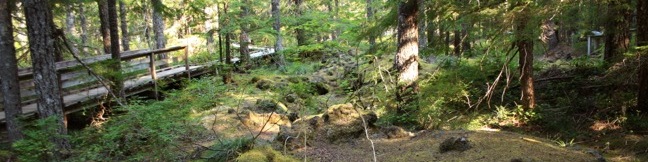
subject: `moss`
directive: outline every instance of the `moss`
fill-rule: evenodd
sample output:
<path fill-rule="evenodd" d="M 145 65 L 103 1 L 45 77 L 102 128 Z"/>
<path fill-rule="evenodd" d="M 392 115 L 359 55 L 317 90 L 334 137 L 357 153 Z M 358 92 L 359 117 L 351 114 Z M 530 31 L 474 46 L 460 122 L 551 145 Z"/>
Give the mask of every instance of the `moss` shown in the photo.
<path fill-rule="evenodd" d="M 251 150 L 242 154 L 237 158 L 236 157 L 236 161 L 241 162 L 297 162 L 298 160 L 286 155 L 284 155 L 268 146 L 262 146 Z"/>

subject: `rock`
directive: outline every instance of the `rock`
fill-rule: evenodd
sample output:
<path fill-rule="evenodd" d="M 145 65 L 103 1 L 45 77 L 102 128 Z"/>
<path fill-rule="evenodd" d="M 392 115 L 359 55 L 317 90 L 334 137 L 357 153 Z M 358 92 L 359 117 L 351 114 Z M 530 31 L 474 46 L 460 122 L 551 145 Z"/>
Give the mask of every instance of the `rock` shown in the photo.
<path fill-rule="evenodd" d="M 324 95 L 328 93 L 329 93 L 329 88 L 330 90 L 329 86 L 322 82 L 315 82 L 317 83 L 312 83 L 312 87 L 315 91 L 316 94 L 320 95 Z"/>
<path fill-rule="evenodd" d="M 569 60 L 570 59 L 580 56 L 580 54 L 576 52 L 576 50 L 570 46 L 569 45 L 561 44 L 559 45 L 553 49 L 552 49 L 545 54 L 544 59 L 551 62 L 561 59 Z"/>
<path fill-rule="evenodd" d="M 256 83 L 261 80 L 263 79 L 258 76 L 253 76 L 255 77 L 251 78 L 250 83 Z"/>
<path fill-rule="evenodd" d="M 271 88 L 275 84 L 271 81 L 266 79 L 261 79 L 256 82 L 256 87 L 261 90 L 267 90 Z"/>
<path fill-rule="evenodd" d="M 352 104 L 341 104 L 339 105 L 334 105 L 328 108 L 327 112 L 323 115 L 324 123 L 325 121 L 323 128 L 325 131 L 326 138 L 331 142 L 337 141 L 341 139 L 357 138 L 359 136 L 364 132 L 364 128 L 362 120 L 359 113 L 355 110 Z M 374 124 L 367 122 L 368 126 Z"/>
<path fill-rule="evenodd" d="M 356 138 L 364 133 L 364 128 L 361 116 L 365 118 L 368 126 L 372 126 L 377 119 L 377 116 L 373 113 L 362 113 L 355 110 L 352 104 L 331 105 L 324 114 L 297 119 L 292 124 L 292 128 L 287 127 L 282 129 L 277 137 L 276 141 L 285 141 L 281 145 L 285 145 L 289 149 L 294 149 L 303 147 L 303 138 L 305 135 L 307 139 L 327 139 L 326 142 L 335 142 L 347 139 Z"/>
<path fill-rule="evenodd" d="M 409 132 L 402 128 L 397 126 L 388 126 L 390 127 L 383 128 L 382 132 L 390 139 L 404 138 L 407 137 L 413 137 L 414 135 L 413 133 Z"/>
<path fill-rule="evenodd" d="M 450 151 L 458 151 L 462 152 L 472 148 L 468 139 L 466 138 L 468 137 L 451 137 L 446 139 L 440 144 L 439 149 L 440 153 L 444 153 Z"/>
<path fill-rule="evenodd" d="M 273 124 L 285 126 L 290 126 L 290 122 L 287 116 L 279 114 L 273 113 L 272 114 L 268 113 L 263 113 L 261 114 L 249 111 L 246 111 L 242 113 L 241 118 L 242 123 L 249 127 L 260 127 L 264 125 Z"/>
<path fill-rule="evenodd" d="M 283 98 L 287 101 L 286 102 L 290 103 L 294 103 L 298 97 L 296 94 L 289 94 L 287 95 Z"/>
<path fill-rule="evenodd" d="M 257 109 L 266 112 L 277 112 L 281 113 L 288 112 L 288 108 L 282 103 L 271 100 L 258 99 L 256 102 L 256 105 Z"/>
<path fill-rule="evenodd" d="M 289 120 L 292 122 L 296 121 L 299 117 L 297 113 L 293 112 L 292 112 L 287 115 Z"/>
<path fill-rule="evenodd" d="M 357 113 L 352 104 L 337 104 L 339 105 L 334 105 L 328 108 L 326 112 L 323 116 L 325 122 L 337 125 L 346 125 L 354 123 L 358 119 L 360 119 L 360 115 Z"/>

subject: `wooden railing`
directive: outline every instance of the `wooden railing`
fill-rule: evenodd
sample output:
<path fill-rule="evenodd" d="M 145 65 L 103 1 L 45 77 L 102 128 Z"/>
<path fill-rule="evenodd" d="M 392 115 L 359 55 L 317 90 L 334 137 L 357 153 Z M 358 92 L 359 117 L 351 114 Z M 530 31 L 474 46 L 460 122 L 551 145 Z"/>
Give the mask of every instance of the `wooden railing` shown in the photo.
<path fill-rule="evenodd" d="M 167 61 L 169 60 L 175 60 L 172 58 L 156 61 L 156 55 L 163 54 L 184 49 L 184 55 L 183 57 L 186 74 L 190 77 L 189 53 L 187 46 L 177 46 L 168 48 L 152 50 L 144 50 L 128 51 L 122 52 L 121 57 L 123 65 L 125 65 L 122 69 L 123 72 L 135 72 L 147 69 L 149 76 L 150 74 L 154 85 L 157 85 L 157 67 L 165 67 L 174 62 Z M 87 70 L 81 67 L 81 63 L 75 60 L 56 62 L 56 71 L 61 77 L 59 78 L 62 89 L 62 96 L 76 93 L 101 86 L 97 80 L 97 79 L 88 74 Z M 19 69 L 19 76 L 21 92 L 22 104 L 23 106 L 35 103 L 37 97 L 34 88 L 32 69 L 30 68 Z M 110 54 L 97 56 L 83 59 L 82 61 L 89 65 L 95 64 L 104 61 L 110 60 L 111 58 Z M 146 73 L 136 73 L 133 75 L 125 79 L 131 79 L 147 75 Z M 5 111 L 2 107 L 3 103 L 2 95 L 0 92 L 0 110 Z"/>

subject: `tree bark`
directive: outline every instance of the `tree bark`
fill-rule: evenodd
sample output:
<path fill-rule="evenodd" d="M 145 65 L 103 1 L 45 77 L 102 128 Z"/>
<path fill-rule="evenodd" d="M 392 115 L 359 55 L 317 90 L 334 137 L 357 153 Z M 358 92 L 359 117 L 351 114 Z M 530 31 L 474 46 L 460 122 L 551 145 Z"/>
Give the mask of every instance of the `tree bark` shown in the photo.
<path fill-rule="evenodd" d="M 239 39 L 240 43 L 240 47 L 239 49 L 241 65 L 242 65 L 244 70 L 249 68 L 250 57 L 249 52 L 250 52 L 249 48 L 249 44 L 250 44 L 248 32 L 249 28 L 249 24 L 243 23 L 241 23 L 240 28 L 241 26 L 241 31 Z M 249 15 L 249 8 L 245 5 L 242 5 L 241 8 L 242 11 L 239 18 L 244 19 Z M 248 0 L 243 0 L 243 4 L 248 4 Z"/>
<path fill-rule="evenodd" d="M 66 135 L 67 131 L 64 121 L 63 104 L 60 91 L 59 82 L 55 68 L 55 60 L 54 56 L 60 51 L 56 49 L 54 29 L 55 27 L 49 1 L 45 0 L 23 0 L 23 5 L 26 18 L 26 24 L 28 32 L 29 46 L 32 59 L 35 90 L 38 97 L 37 102 L 38 115 L 41 119 L 52 118 L 54 119 L 55 132 L 48 132 L 53 134 Z M 61 159 L 63 152 L 69 151 L 70 147 L 69 142 L 66 138 L 59 136 L 54 136 L 50 138 L 56 147 L 53 160 Z"/>
<path fill-rule="evenodd" d="M 418 25 L 417 27 L 418 9 L 417 2 L 413 0 L 411 0 L 404 2 L 399 2 L 398 15 L 398 48 L 394 61 L 394 67 L 397 71 L 398 76 L 397 81 L 396 101 L 398 102 L 398 113 L 406 113 L 405 108 L 415 100 L 415 96 L 418 92 L 418 87 L 417 83 L 418 75 L 418 54 L 419 50 L 418 41 Z"/>
<path fill-rule="evenodd" d="M 111 43 L 109 21 L 108 9 L 107 0 L 97 0 L 99 11 L 100 25 L 100 29 L 103 40 L 103 48 L 105 53 L 107 54 L 111 53 L 111 49 L 110 44 Z"/>
<path fill-rule="evenodd" d="M 65 27 L 65 33 L 69 35 L 71 35 L 73 34 L 74 24 L 74 19 L 75 21 L 73 14 L 74 9 L 73 11 L 72 5 L 69 4 L 65 6 L 66 10 L 67 10 L 65 22 L 66 26 Z"/>
<path fill-rule="evenodd" d="M 518 49 L 519 57 L 520 81 L 522 92 L 521 100 L 523 108 L 526 110 L 532 110 L 535 106 L 535 98 L 533 76 L 533 41 L 528 32 L 528 19 L 530 18 L 528 8 L 524 8 L 517 16 L 515 22 L 516 31 L 515 35 L 516 39 L 516 45 Z"/>
<path fill-rule="evenodd" d="M 223 74 L 222 79 L 224 84 L 228 84 L 232 83 L 232 75 L 231 77 L 232 69 L 232 64 L 231 45 L 231 35 L 229 32 L 225 32 L 225 62 L 227 66 L 224 67 L 226 67 Z M 228 4 L 224 4 L 224 15 L 227 15 L 228 11 Z M 230 21 L 229 18 L 226 18 L 224 23 L 229 25 Z"/>
<path fill-rule="evenodd" d="M 373 0 L 366 0 L 367 8 L 366 6 L 367 17 L 367 21 L 372 24 L 374 17 Z M 373 48 L 375 46 L 376 42 L 374 34 L 369 34 L 369 40 L 370 48 Z"/>
<path fill-rule="evenodd" d="M 108 9 L 108 13 L 110 28 L 109 26 L 110 31 L 111 43 L 111 57 L 113 62 L 111 66 L 111 70 L 117 71 L 116 76 L 110 76 L 110 80 L 112 81 L 114 85 L 111 89 L 116 96 L 120 99 L 124 98 L 125 94 L 123 90 L 124 84 L 121 74 L 121 59 L 119 41 L 118 18 L 116 6 L 117 5 L 116 0 L 107 0 Z"/>
<path fill-rule="evenodd" d="M 276 54 L 278 54 L 279 60 L 278 58 L 279 63 L 278 64 L 282 69 L 285 65 L 285 58 L 282 52 L 283 48 L 283 40 L 281 32 L 281 17 L 279 0 L 271 0 L 272 10 L 271 9 L 272 15 L 274 19 L 273 27 L 276 32 L 276 39 L 274 47 L 275 53 Z"/>
<path fill-rule="evenodd" d="M 126 7 L 123 1 L 119 1 L 119 16 L 120 20 L 121 36 L 122 51 L 129 51 L 130 49 L 129 44 L 130 46 L 130 40 L 128 31 L 127 14 Z"/>
<path fill-rule="evenodd" d="M 629 48 L 630 36 L 629 30 L 632 12 L 626 5 L 630 4 L 629 0 L 611 0 L 608 5 L 608 17 L 606 25 L 605 39 L 604 60 L 609 63 L 613 63 L 619 61 L 623 55 Z"/>
<path fill-rule="evenodd" d="M 423 49 L 427 47 L 427 39 L 428 39 L 426 34 L 427 26 L 428 28 L 426 21 L 427 23 L 427 16 L 425 13 L 425 0 L 417 0 L 418 9 L 421 14 L 419 14 L 418 19 L 418 28 L 419 40 L 418 38 L 419 49 Z"/>
<path fill-rule="evenodd" d="M 638 109 L 643 115 L 648 115 L 648 49 L 645 48 L 648 48 L 648 15 L 648 1 L 643 0 L 639 0 L 637 4 L 637 15 L 642 15 L 637 17 L 637 45 L 644 48 L 644 49 L 639 50 L 640 53 L 639 80 Z"/>
<path fill-rule="evenodd" d="M 461 33 L 461 52 L 462 54 L 470 51 L 471 47 L 470 35 L 469 35 L 472 24 L 469 22 L 465 22 L 460 25 L 462 26 Z M 471 20 L 466 20 L 469 21 Z"/>
<path fill-rule="evenodd" d="M 88 31 L 87 26 L 88 28 L 87 20 L 85 14 L 85 8 L 83 5 L 79 5 L 78 12 L 79 10 L 79 24 L 81 28 L 81 35 L 80 33 L 81 41 L 81 45 L 83 46 L 82 50 L 85 55 L 88 55 L 88 52 L 86 47 L 88 38 Z"/>
<path fill-rule="evenodd" d="M 556 23 L 552 20 L 545 20 L 542 25 L 541 27 L 542 31 L 541 38 L 542 42 L 546 44 L 547 46 L 547 52 L 552 50 L 558 46 L 559 42 L 559 38 L 557 32 L 557 27 Z"/>
<path fill-rule="evenodd" d="M 161 1 L 162 0 L 151 0 L 153 8 L 153 12 L 152 16 L 153 22 L 153 27 L 155 38 L 156 44 L 155 48 L 160 49 L 161 49 L 166 47 L 166 38 L 164 34 L 165 26 L 164 19 L 162 15 L 162 11 L 163 5 Z M 161 59 L 167 59 L 167 55 L 165 54 L 160 54 L 162 55 L 158 55 L 160 60 Z"/>
<path fill-rule="evenodd" d="M 11 16 L 11 12 L 13 9 L 13 4 L 9 4 L 9 0 L 0 0 L 0 70 L 0 75 L 3 79 L 0 79 L 1 92 L 3 95 L 3 105 L 5 113 L 6 126 L 8 134 L 8 140 L 12 143 L 23 138 L 22 129 L 18 120 L 18 118 L 22 113 L 20 90 L 19 83 L 17 62 L 14 44 L 13 29 Z"/>
<path fill-rule="evenodd" d="M 454 47 L 454 55 L 458 57 L 462 56 L 461 55 L 461 31 L 459 30 L 455 30 L 454 33 L 453 45 Z"/>
<path fill-rule="evenodd" d="M 305 35 L 305 30 L 300 27 L 299 27 L 295 29 L 297 42 L 298 46 L 302 46 L 307 44 L 307 39 Z M 295 5 L 295 10 L 296 16 L 298 19 L 301 18 L 302 14 L 302 8 L 303 0 L 293 0 L 293 1 Z"/>

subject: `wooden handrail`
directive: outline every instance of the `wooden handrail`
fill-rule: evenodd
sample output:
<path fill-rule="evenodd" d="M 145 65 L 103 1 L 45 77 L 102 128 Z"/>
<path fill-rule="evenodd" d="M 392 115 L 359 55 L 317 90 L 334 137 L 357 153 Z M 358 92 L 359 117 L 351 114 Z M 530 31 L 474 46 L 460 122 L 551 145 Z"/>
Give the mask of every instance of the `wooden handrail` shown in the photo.
<path fill-rule="evenodd" d="M 148 56 L 150 54 L 162 54 L 168 52 L 180 50 L 186 48 L 186 46 L 176 46 L 162 49 L 150 50 L 144 50 L 124 51 L 121 57 L 122 61 L 128 61 L 134 59 Z M 68 61 L 56 62 L 56 72 L 63 72 L 72 70 L 82 65 L 75 60 L 70 60 Z M 106 54 L 98 56 L 82 59 L 87 64 L 91 64 L 111 59 L 111 54 Z M 24 68 L 19 70 L 19 77 L 22 81 L 22 79 L 28 79 L 32 77 L 32 68 Z"/>

